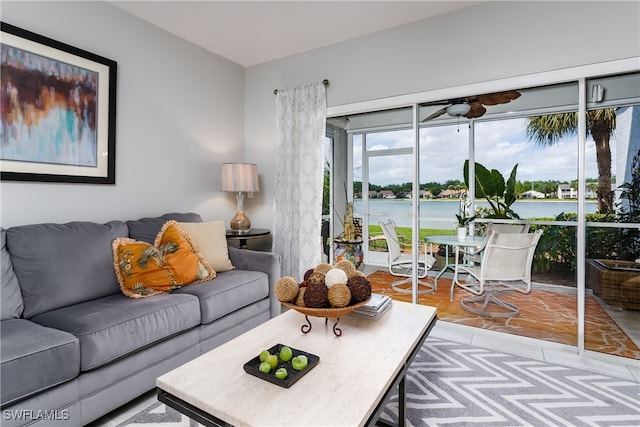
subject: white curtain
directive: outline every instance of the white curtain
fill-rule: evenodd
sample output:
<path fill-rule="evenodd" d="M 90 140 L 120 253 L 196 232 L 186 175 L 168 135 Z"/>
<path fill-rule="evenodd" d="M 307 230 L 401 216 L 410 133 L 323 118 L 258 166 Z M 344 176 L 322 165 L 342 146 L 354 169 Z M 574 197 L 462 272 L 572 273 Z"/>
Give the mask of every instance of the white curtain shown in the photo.
<path fill-rule="evenodd" d="M 316 266 L 321 260 L 321 225 L 322 203 L 324 147 L 326 112 L 326 90 L 324 84 L 319 83 L 291 89 L 279 90 L 276 96 L 276 127 L 277 135 L 273 238 L 273 251 L 281 256 L 282 276 L 290 276 L 301 281 L 305 271 Z"/>

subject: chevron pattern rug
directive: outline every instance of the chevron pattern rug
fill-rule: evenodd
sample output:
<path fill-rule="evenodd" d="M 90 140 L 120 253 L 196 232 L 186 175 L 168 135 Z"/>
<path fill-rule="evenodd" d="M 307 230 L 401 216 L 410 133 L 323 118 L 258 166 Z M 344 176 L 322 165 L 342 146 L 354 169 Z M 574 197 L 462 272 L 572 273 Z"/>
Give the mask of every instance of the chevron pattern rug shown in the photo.
<path fill-rule="evenodd" d="M 407 426 L 416 426 L 636 426 L 640 425 L 640 383 L 607 376 L 582 369 L 572 368 L 441 339 L 429 337 L 411 365 L 407 381 Z M 200 425 L 158 401 L 117 427 L 179 426 L 195 427 Z M 381 419 L 390 423 L 397 423 L 398 411 L 398 396 L 396 392 L 387 405 Z"/>

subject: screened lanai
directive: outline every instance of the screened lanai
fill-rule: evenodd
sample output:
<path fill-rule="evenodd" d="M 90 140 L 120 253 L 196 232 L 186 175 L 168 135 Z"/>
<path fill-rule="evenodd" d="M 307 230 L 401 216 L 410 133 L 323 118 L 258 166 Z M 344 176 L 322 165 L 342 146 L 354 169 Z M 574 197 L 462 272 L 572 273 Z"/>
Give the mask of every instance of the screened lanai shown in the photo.
<path fill-rule="evenodd" d="M 590 347 L 584 331 L 603 328 L 595 323 L 602 315 L 600 309 L 628 336 L 630 345 L 640 346 L 640 286 L 633 283 L 640 275 L 640 219 L 638 215 L 638 156 L 640 152 L 640 75 L 637 71 L 570 80 L 526 87 L 518 86 L 483 92 L 462 92 L 465 88 L 452 88 L 449 96 L 398 107 L 336 116 L 328 119 L 328 162 L 331 179 L 331 237 L 340 237 L 344 205 L 353 203 L 356 216 L 362 224 L 362 259 L 368 271 L 386 270 L 387 253 L 379 222 L 392 219 L 406 240 L 416 247 L 430 236 L 455 234 L 456 216 L 464 209 L 475 218 L 470 227 L 469 234 L 481 235 L 488 221 L 527 223 L 532 230 L 544 230 L 533 263 L 535 289 L 566 296 L 574 317 L 568 320 L 578 350 L 616 354 L 616 348 Z M 498 171 L 507 182 L 515 170 L 515 200 L 499 213 L 483 192 L 476 189 L 475 167 Z M 540 124 L 542 118 L 568 118 L 573 120 L 569 129 L 553 137 Z M 430 276 L 435 276 L 447 262 L 445 248 L 430 244 L 429 249 L 439 260 Z M 604 135 L 597 119 L 602 112 L 609 112 L 613 119 Z M 553 340 L 553 324 L 535 338 Z M 466 113 L 455 106 L 470 105 Z M 410 300 L 422 303 L 415 292 Z M 466 181 L 464 170 L 465 161 L 468 165 Z"/>

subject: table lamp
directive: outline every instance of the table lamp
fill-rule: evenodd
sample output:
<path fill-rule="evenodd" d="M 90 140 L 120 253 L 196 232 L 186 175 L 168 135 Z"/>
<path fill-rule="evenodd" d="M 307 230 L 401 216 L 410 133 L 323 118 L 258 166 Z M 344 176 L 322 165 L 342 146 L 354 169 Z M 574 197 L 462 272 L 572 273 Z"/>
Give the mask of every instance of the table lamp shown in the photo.
<path fill-rule="evenodd" d="M 236 192 L 237 204 L 237 211 L 230 222 L 230 229 L 240 234 L 248 232 L 251 227 L 251 223 L 243 208 L 244 192 L 249 193 L 251 198 L 253 192 L 259 192 L 259 186 L 257 168 L 256 164 L 242 163 L 222 163 L 221 180 L 221 191 Z"/>

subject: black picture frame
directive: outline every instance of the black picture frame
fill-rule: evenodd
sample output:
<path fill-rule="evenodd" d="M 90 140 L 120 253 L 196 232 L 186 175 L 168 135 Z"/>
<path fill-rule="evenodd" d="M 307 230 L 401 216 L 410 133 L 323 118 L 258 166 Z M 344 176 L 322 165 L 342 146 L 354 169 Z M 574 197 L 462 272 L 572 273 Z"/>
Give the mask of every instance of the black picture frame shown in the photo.
<path fill-rule="evenodd" d="M 0 180 L 103 184 L 115 184 L 115 154 L 117 62 L 101 56 L 0 21 L 1 39 L 1 79 L 2 111 L 0 135 Z"/>

